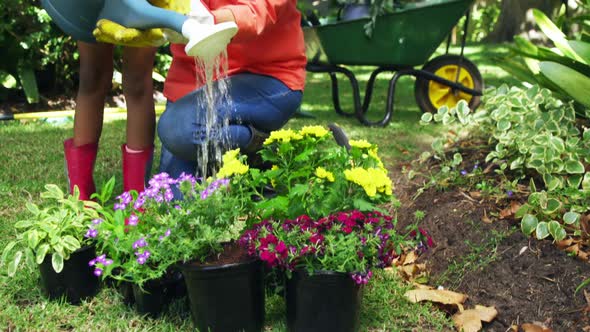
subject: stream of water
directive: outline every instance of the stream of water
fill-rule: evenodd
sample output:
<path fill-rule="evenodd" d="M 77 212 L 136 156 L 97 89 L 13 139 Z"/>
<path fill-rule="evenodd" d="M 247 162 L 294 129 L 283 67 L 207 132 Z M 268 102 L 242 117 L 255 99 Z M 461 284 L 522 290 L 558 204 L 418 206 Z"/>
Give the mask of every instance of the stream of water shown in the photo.
<path fill-rule="evenodd" d="M 229 112 L 224 112 L 224 116 L 219 116 L 217 109 L 221 108 L 232 109 L 233 105 L 229 91 L 229 84 L 226 74 L 228 70 L 227 50 L 214 57 L 202 58 L 195 58 L 197 89 L 203 89 L 203 93 L 198 94 L 198 98 L 195 106 L 196 112 L 206 112 L 205 130 L 197 134 L 202 138 L 201 143 L 197 147 L 197 175 L 205 177 L 214 176 L 218 167 L 221 163 L 221 157 L 224 151 L 228 150 L 229 144 L 228 130 L 229 122 Z M 202 118 L 198 113 L 197 119 Z"/>

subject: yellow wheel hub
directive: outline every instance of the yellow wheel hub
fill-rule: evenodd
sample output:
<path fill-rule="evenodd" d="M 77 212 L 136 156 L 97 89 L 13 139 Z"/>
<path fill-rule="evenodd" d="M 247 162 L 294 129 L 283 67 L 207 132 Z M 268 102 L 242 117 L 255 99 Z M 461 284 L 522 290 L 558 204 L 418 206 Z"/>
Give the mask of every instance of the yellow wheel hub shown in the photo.
<path fill-rule="evenodd" d="M 473 96 L 459 90 L 454 90 L 450 87 L 434 81 L 429 81 L 428 96 L 432 105 L 437 109 L 444 105 L 450 108 L 455 106 L 462 99 L 469 103 Z M 434 74 L 440 77 L 453 82 L 457 79 L 458 65 L 446 65 L 439 68 Z M 473 89 L 474 85 L 473 79 L 468 70 L 462 67 L 459 76 L 458 83 L 468 88 Z"/>

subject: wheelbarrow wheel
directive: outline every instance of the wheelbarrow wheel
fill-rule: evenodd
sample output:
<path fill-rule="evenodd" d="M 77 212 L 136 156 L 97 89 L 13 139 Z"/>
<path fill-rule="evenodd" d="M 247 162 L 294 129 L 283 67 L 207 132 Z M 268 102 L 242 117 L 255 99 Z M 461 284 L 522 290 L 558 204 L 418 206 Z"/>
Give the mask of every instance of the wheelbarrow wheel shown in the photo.
<path fill-rule="evenodd" d="M 449 86 L 421 77 L 417 77 L 415 85 L 415 94 L 416 102 L 423 112 L 436 112 L 441 106 L 445 105 L 451 109 L 462 99 L 468 102 L 470 109 L 475 110 L 481 102 L 480 96 L 474 96 L 468 93 L 454 89 Z M 457 55 L 445 55 L 434 58 L 423 66 L 422 70 L 426 71 L 450 81 L 455 81 L 457 77 L 458 65 L 461 62 L 461 68 L 458 83 L 468 88 L 479 91 L 483 91 L 483 80 L 479 71 L 476 65 L 464 57 L 462 58 Z"/>

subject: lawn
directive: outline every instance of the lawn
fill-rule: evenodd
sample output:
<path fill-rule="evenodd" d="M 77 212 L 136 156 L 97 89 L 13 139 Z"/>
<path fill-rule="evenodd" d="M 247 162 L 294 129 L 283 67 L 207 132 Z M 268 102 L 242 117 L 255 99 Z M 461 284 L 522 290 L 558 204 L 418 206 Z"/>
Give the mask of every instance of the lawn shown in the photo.
<path fill-rule="evenodd" d="M 168 313 L 158 320 L 141 317 L 122 303 L 119 295 L 112 289 L 104 288 L 97 297 L 79 306 L 74 306 L 45 300 L 37 287 L 39 275 L 36 269 L 24 269 L 14 278 L 0 277 L 0 303 L 4 303 L 0 315 L 0 328 L 8 330 L 83 330 L 182 331 L 193 329 L 186 304 L 182 301 L 175 302 Z M 65 188 L 66 184 L 62 146 L 62 141 L 71 135 L 72 121 L 62 121 L 57 124 L 45 121 L 0 123 L 0 163 L 2 171 L 0 175 L 0 248 L 16 235 L 12 225 L 26 216 L 25 202 L 39 202 L 39 194 L 46 183 L 55 183 Z M 333 110 L 329 77 L 324 74 L 309 74 L 301 111 L 312 114 L 314 118 L 296 118 L 289 122 L 288 127 L 298 128 L 305 125 L 335 122 L 342 126 L 351 138 L 364 138 L 379 145 L 379 152 L 389 170 L 396 170 L 398 165 L 412 160 L 421 152 L 428 149 L 433 138 L 439 134 L 435 126 L 423 127 L 418 123 L 421 115 L 413 96 L 414 79 L 402 78 L 397 90 L 395 110 L 392 122 L 384 128 L 370 128 L 360 125 L 356 119 L 338 116 Z M 404 300 L 403 293 L 407 287 L 392 273 L 384 272 L 378 274 L 365 291 L 361 330 L 382 331 L 447 330 L 451 325 L 443 313 L 432 309 L 430 305 L 413 304 Z M 105 122 L 94 179 L 100 184 L 115 174 L 120 185 L 121 175 L 120 146 L 125 140 L 125 120 L 116 119 Z M 479 68 L 487 85 L 497 85 L 503 82 L 515 83 L 485 55 L 506 50 L 501 47 L 467 47 L 466 54 Z M 284 301 L 275 294 L 267 297 L 267 323 L 269 331 L 284 331 Z M 387 76 L 383 75 L 377 84 L 370 112 L 379 112 L 385 108 Z M 371 68 L 353 68 L 362 84 L 368 79 Z M 342 105 L 351 105 L 350 92 L 343 86 Z M 158 158 L 154 159 L 154 171 L 158 166 Z M 391 176 L 395 178 L 402 175 L 392 171 Z"/>

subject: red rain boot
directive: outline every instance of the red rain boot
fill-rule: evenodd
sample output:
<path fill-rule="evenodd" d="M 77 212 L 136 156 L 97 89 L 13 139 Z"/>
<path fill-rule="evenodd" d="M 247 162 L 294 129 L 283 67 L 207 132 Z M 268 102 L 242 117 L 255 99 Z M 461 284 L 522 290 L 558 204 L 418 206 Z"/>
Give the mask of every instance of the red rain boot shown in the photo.
<path fill-rule="evenodd" d="M 124 191 L 136 190 L 139 193 L 145 189 L 145 184 L 150 174 L 151 170 L 154 146 L 137 153 L 131 153 L 127 151 L 126 144 L 122 144 L 121 148 L 123 159 L 123 183 Z"/>
<path fill-rule="evenodd" d="M 66 164 L 66 176 L 68 180 L 70 193 L 73 193 L 74 186 L 78 186 L 80 193 L 80 199 L 85 200 L 89 200 L 91 195 L 95 193 L 96 189 L 93 177 L 93 171 L 99 144 L 95 143 L 86 144 L 78 147 L 74 146 L 73 139 L 68 139 L 64 141 L 64 152 Z"/>

